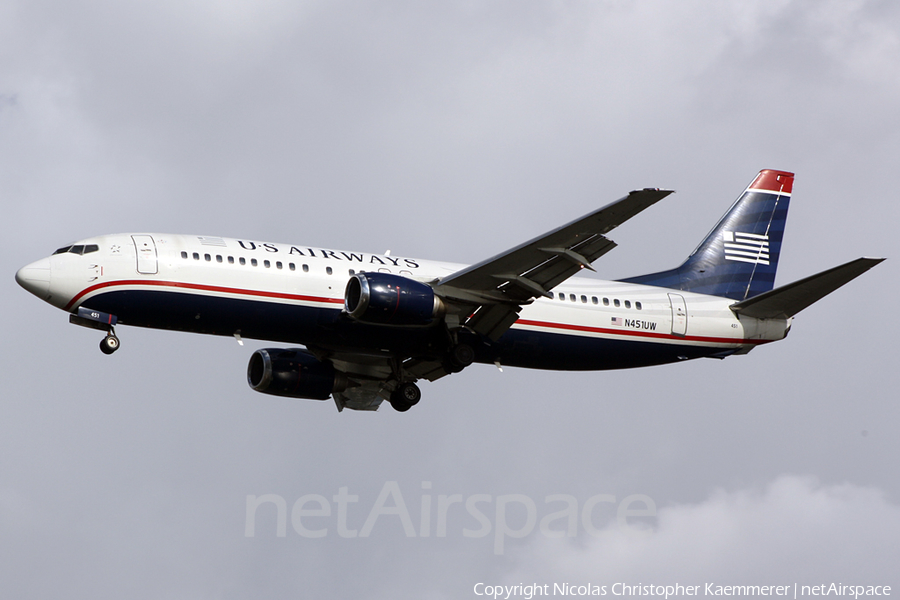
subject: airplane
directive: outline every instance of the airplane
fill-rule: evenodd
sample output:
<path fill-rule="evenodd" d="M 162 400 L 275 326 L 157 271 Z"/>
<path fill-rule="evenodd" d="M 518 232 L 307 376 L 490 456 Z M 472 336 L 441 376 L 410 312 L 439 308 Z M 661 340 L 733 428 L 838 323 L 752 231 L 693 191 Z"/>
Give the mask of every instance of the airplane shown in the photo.
<path fill-rule="evenodd" d="M 252 390 L 293 398 L 334 400 L 338 409 L 377 410 L 386 399 L 396 411 L 406 412 L 422 398 L 417 380 L 433 381 L 477 363 L 551 370 L 606 370 L 658 365 L 706 357 L 721 358 L 745 354 L 758 346 L 786 338 L 795 314 L 880 263 L 884 258 L 861 258 L 777 288 L 774 284 L 794 178 L 793 172 L 762 169 L 686 261 L 674 269 L 613 281 L 574 276 L 616 246 L 605 234 L 673 192 L 653 187 L 633 191 L 617 201 L 475 265 L 465 265 L 380 254 L 210 236 L 129 233 L 82 239 L 18 270 L 16 280 L 28 292 L 69 313 L 70 323 L 107 332 L 99 347 L 109 355 L 121 346 L 114 327 L 125 325 L 199 333 L 278 342 L 296 347 L 258 349 L 251 356 L 246 377 Z"/>

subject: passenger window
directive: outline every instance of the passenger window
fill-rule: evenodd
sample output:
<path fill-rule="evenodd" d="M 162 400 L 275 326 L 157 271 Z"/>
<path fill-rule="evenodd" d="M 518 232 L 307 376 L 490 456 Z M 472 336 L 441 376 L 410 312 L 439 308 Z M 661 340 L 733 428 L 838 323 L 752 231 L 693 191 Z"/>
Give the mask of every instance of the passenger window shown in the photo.
<path fill-rule="evenodd" d="M 353 276 L 355 273 L 354 269 L 349 269 L 349 271 L 348 271 L 350 276 Z"/>
<path fill-rule="evenodd" d="M 307 264 L 303 264 L 302 267 L 303 272 L 307 272 L 309 271 L 309 267 Z"/>
<path fill-rule="evenodd" d="M 326 272 L 328 275 L 332 275 L 333 272 L 332 267 L 328 266 L 327 268 L 326 266 Z"/>
<path fill-rule="evenodd" d="M 587 297 L 584 295 L 582 295 L 581 298 L 582 303 L 587 303 Z"/>
<path fill-rule="evenodd" d="M 211 261 L 211 255 L 209 254 L 204 254 L 204 257 L 205 261 Z"/>
<path fill-rule="evenodd" d="M 276 264 L 276 268 L 278 269 L 282 269 L 283 267 L 283 265 L 281 261 L 277 261 Z"/>
<path fill-rule="evenodd" d="M 258 266 L 258 262 L 257 259 L 253 258 L 251 260 L 251 266 L 255 267 Z"/>
<path fill-rule="evenodd" d="M 188 257 L 188 253 L 184 251 L 181 252 L 181 256 L 183 259 L 187 259 Z"/>
<path fill-rule="evenodd" d="M 223 262 L 223 257 L 220 255 L 216 255 L 216 262 L 221 263 Z"/>
<path fill-rule="evenodd" d="M 235 262 L 235 261 L 233 256 L 229 256 L 228 255 L 227 260 L 229 264 L 234 264 Z"/>
<path fill-rule="evenodd" d="M 195 252 L 192 255 L 194 260 L 199 260 L 200 258 L 199 253 Z"/>
<path fill-rule="evenodd" d="M 570 294 L 569 297 L 570 301 L 575 302 L 576 302 L 576 297 L 574 294 Z"/>
<path fill-rule="evenodd" d="M 269 260 L 267 259 L 265 260 L 264 261 L 264 267 L 266 268 L 270 268 L 271 266 L 271 264 Z"/>
<path fill-rule="evenodd" d="M 296 269 L 296 267 L 294 263 L 289 263 L 289 268 L 291 271 L 295 271 Z"/>
<path fill-rule="evenodd" d="M 618 299 L 614 299 L 614 306 L 616 307 L 620 307 L 620 300 Z"/>
<path fill-rule="evenodd" d="M 559 294 L 559 299 L 562 301 L 566 300 L 565 299 L 565 294 L 561 292 Z"/>
<path fill-rule="evenodd" d="M 610 302 L 609 303 L 609 299 L 604 297 L 603 300 L 603 305 L 605 306 L 609 306 Z"/>
<path fill-rule="evenodd" d="M 625 308 L 630 309 L 631 307 L 631 303 L 629 300 L 625 300 L 624 303 Z"/>
<path fill-rule="evenodd" d="M 642 306 L 641 302 L 637 301 L 639 302 L 635 302 L 635 308 L 638 310 L 642 310 Z"/>
<path fill-rule="evenodd" d="M 243 257 L 239 257 L 239 261 L 240 265 L 246 265 L 246 259 Z"/>
<path fill-rule="evenodd" d="M 596 296 L 592 296 L 592 298 L 591 299 L 593 304 L 596 305 L 598 304 L 598 299 Z"/>

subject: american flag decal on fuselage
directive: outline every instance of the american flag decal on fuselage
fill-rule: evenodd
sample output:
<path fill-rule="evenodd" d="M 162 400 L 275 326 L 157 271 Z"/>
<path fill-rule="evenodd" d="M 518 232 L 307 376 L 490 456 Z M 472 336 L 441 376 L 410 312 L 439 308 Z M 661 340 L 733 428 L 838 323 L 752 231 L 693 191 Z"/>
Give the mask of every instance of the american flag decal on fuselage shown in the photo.
<path fill-rule="evenodd" d="M 723 230 L 724 248 L 724 252 L 726 260 L 730 260 L 758 264 L 769 265 L 769 244 L 767 235 L 736 232 Z"/>

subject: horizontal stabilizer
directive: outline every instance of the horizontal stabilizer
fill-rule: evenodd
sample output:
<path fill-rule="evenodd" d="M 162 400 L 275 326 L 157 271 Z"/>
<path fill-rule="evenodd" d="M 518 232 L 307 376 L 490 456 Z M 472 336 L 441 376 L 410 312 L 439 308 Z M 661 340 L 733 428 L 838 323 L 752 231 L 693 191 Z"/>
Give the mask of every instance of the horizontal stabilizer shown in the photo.
<path fill-rule="evenodd" d="M 740 315 L 765 319 L 787 319 L 864 273 L 884 260 L 884 258 L 860 258 L 853 261 L 758 295 L 734 304 L 730 306 L 731 310 Z"/>

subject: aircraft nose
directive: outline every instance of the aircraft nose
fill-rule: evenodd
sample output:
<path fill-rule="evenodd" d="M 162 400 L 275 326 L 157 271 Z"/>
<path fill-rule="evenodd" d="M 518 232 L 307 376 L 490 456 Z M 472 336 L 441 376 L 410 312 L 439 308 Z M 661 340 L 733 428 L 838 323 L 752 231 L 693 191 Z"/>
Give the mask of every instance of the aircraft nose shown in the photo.
<path fill-rule="evenodd" d="M 18 270 L 15 277 L 18 284 L 31 293 L 40 298 L 45 300 L 49 297 L 50 279 L 50 275 L 51 271 L 49 258 L 43 258 L 24 267 Z"/>

